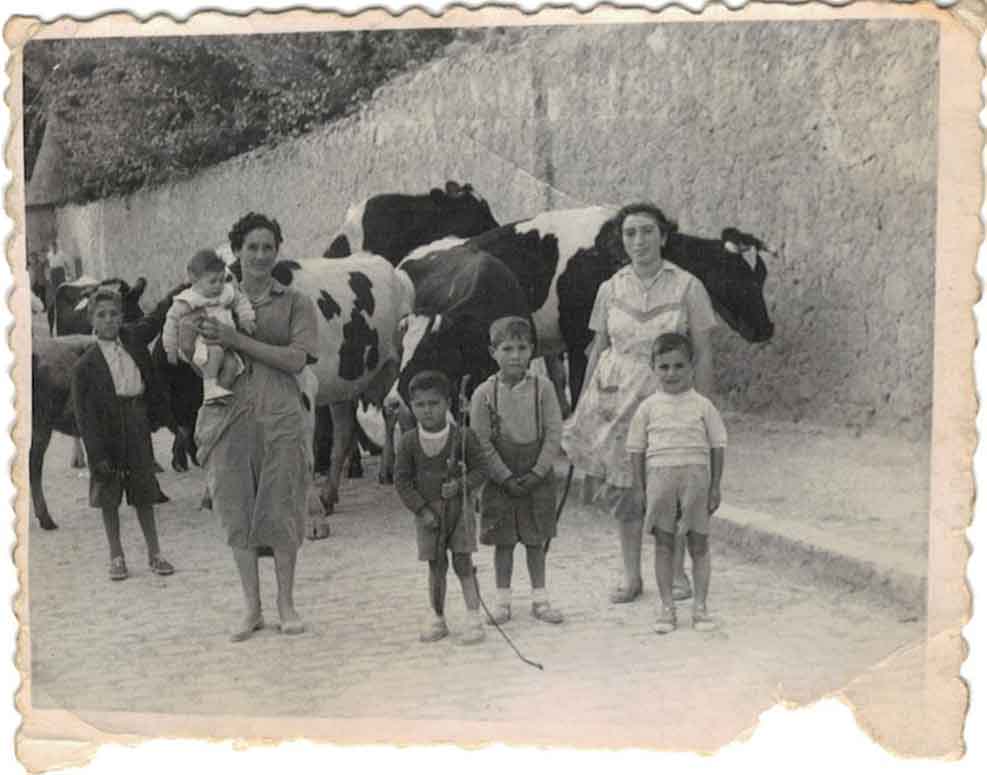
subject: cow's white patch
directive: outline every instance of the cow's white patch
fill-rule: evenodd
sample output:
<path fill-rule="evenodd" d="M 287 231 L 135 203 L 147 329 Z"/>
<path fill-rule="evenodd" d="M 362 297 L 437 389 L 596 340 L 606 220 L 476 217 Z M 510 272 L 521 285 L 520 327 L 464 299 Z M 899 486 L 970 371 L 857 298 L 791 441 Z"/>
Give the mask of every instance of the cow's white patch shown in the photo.
<path fill-rule="evenodd" d="M 449 249 L 465 243 L 468 239 L 459 237 L 446 237 L 414 249 L 406 257 L 402 259 L 398 265 L 400 267 L 409 262 L 414 261 L 426 256 L 431 253 Z"/>
<path fill-rule="evenodd" d="M 349 242 L 351 253 L 363 252 L 365 243 L 364 220 L 365 211 L 368 200 L 366 199 L 361 202 L 352 206 L 348 209 L 344 223 L 342 227 L 341 232 Z"/>
<path fill-rule="evenodd" d="M 617 208 L 597 206 L 579 209 L 548 211 L 530 220 L 516 224 L 515 230 L 519 235 L 536 231 L 543 237 L 550 234 L 555 235 L 558 242 L 558 261 L 545 303 L 532 314 L 541 351 L 545 353 L 560 352 L 564 346 L 558 320 L 558 279 L 565 271 L 569 262 L 577 252 L 593 247 L 604 224 L 616 215 Z"/>
<path fill-rule="evenodd" d="M 405 292 L 393 268 L 384 258 L 361 252 L 350 257 L 329 261 L 319 258 L 297 260 L 299 267 L 293 274 L 292 288 L 313 300 L 317 306 L 318 346 L 318 360 L 311 368 L 318 382 L 317 405 L 354 399 L 363 393 L 387 363 L 395 364 L 398 360 L 396 331 L 399 319 L 406 308 Z M 355 294 L 350 284 L 350 275 L 354 272 L 362 273 L 370 280 L 374 299 L 374 314 L 369 316 L 368 325 L 378 333 L 379 358 L 376 367 L 354 380 L 345 380 L 340 377 L 341 348 L 345 340 L 343 326 L 350 321 Z M 326 313 L 334 303 L 340 309 L 327 320 Z"/>

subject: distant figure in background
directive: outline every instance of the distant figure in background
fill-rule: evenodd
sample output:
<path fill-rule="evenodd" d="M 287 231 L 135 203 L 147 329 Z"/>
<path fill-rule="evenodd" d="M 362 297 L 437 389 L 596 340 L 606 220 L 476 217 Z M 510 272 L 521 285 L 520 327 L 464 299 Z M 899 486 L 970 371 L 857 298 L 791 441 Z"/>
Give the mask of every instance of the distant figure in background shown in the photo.
<path fill-rule="evenodd" d="M 226 279 L 226 264 L 214 250 L 198 251 L 187 264 L 187 273 L 192 286 L 174 297 L 166 319 L 162 335 L 162 343 L 171 365 L 177 365 L 179 358 L 191 362 L 203 375 L 203 402 L 210 403 L 223 400 L 232 395 L 230 388 L 236 378 L 244 369 L 243 360 L 234 352 L 214 343 L 209 345 L 201 336 L 197 336 L 191 358 L 180 352 L 178 330 L 181 319 L 189 314 L 201 311 L 205 315 L 228 326 L 235 326 L 248 334 L 254 334 L 256 316 L 249 299 L 239 289 L 235 283 Z"/>
<path fill-rule="evenodd" d="M 47 298 L 47 287 L 48 265 L 46 257 L 39 251 L 31 251 L 27 260 L 27 269 L 29 277 L 29 283 L 32 293 L 42 302 L 43 310 L 44 311 Z"/>

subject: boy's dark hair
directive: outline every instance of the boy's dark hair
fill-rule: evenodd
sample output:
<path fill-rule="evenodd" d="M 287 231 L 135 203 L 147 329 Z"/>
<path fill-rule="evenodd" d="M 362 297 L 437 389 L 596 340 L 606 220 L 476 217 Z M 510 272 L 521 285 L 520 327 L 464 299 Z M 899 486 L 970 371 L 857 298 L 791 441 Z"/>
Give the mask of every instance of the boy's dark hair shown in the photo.
<path fill-rule="evenodd" d="M 451 385 L 447 376 L 442 371 L 428 370 L 416 374 L 411 380 L 408 388 L 409 396 L 413 399 L 417 393 L 435 389 L 448 399 L 451 392 Z"/>
<path fill-rule="evenodd" d="M 88 299 L 87 309 L 90 316 L 92 315 L 97 305 L 102 302 L 113 302 L 122 312 L 123 306 L 123 300 L 121 295 L 115 290 L 109 287 L 103 286 L 96 289 Z"/>
<path fill-rule="evenodd" d="M 524 318 L 517 316 L 511 316 L 497 319 L 491 324 L 489 333 L 491 346 L 495 348 L 508 339 L 524 339 L 534 347 L 534 335 L 530 322 Z"/>
<path fill-rule="evenodd" d="M 682 334 L 676 333 L 667 333 L 659 336 L 657 342 L 656 351 L 659 356 L 670 352 L 679 351 L 684 352 L 690 362 L 693 360 L 693 347 L 690 339 Z"/>
<path fill-rule="evenodd" d="M 222 259 L 214 250 L 208 249 L 204 249 L 198 251 L 189 261 L 186 268 L 188 273 L 191 278 L 198 279 L 207 273 L 221 272 L 225 274 L 226 266 Z"/>

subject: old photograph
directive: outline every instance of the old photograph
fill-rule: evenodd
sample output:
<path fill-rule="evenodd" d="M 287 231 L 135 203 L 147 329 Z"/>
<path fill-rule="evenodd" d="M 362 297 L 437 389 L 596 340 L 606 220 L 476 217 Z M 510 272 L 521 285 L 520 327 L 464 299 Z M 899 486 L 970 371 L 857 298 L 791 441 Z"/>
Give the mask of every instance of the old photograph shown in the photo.
<path fill-rule="evenodd" d="M 974 266 L 980 237 L 977 109 L 976 79 L 978 33 L 956 15 L 931 7 L 818 8 L 654 13 L 616 9 L 524 15 L 509 8 L 347 17 L 301 12 L 245 20 L 214 13 L 149 25 L 122 14 L 83 23 L 7 24 L 16 123 L 7 158 L 15 177 L 17 238 L 7 247 L 13 275 L 18 532 L 21 759 L 50 767 L 47 743 L 55 735 L 86 743 L 103 734 L 419 743 L 440 741 L 713 752 L 746 733 L 769 707 L 841 696 L 874 741 L 901 756 L 960 756 L 967 691 L 958 679 L 969 607 L 962 531 L 972 517 Z"/>

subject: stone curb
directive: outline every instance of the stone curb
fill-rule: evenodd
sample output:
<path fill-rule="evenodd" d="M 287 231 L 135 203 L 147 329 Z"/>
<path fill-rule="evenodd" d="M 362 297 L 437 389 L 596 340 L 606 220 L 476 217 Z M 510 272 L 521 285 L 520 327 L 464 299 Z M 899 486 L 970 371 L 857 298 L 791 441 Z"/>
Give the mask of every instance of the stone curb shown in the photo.
<path fill-rule="evenodd" d="M 805 575 L 815 583 L 850 587 L 850 591 L 864 590 L 915 615 L 923 615 L 926 603 L 926 579 L 923 573 L 925 566 L 914 558 L 910 559 L 885 548 L 869 548 L 866 554 L 860 547 L 841 542 L 838 535 L 832 535 L 811 526 L 794 524 L 763 513 L 724 504 L 713 518 L 712 535 L 754 562 L 764 562 Z"/>

